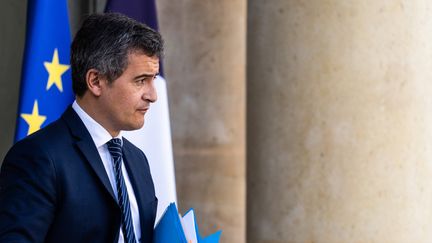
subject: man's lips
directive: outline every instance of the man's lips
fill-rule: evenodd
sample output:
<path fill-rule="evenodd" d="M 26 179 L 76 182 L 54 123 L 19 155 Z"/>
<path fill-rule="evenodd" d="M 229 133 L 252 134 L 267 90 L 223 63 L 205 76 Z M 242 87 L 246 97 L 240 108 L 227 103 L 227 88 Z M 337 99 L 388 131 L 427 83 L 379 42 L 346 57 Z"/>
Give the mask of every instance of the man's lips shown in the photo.
<path fill-rule="evenodd" d="M 141 108 L 137 109 L 138 111 L 144 114 L 149 110 L 149 107 L 144 107 L 146 108 Z"/>

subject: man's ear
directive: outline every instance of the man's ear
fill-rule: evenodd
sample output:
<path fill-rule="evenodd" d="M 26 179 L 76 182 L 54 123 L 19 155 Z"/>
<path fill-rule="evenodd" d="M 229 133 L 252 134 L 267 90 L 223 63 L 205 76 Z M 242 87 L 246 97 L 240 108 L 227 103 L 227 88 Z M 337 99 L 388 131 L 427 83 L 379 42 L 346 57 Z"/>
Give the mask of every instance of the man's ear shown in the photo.
<path fill-rule="evenodd" d="M 89 92 L 98 97 L 99 96 L 101 95 L 102 87 L 104 80 L 103 81 L 103 76 L 95 69 L 89 69 L 86 74 L 86 82 Z"/>

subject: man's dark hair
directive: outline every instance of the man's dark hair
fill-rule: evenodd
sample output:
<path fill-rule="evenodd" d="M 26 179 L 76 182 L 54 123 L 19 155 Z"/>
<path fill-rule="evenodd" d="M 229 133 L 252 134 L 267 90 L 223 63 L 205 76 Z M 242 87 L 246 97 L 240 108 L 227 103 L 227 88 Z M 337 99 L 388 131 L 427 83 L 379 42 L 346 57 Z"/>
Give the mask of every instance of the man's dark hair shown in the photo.
<path fill-rule="evenodd" d="M 156 56 L 161 58 L 163 51 L 163 40 L 159 33 L 147 26 L 123 15 L 115 13 L 108 13 L 104 14 L 93 14 L 87 17 L 78 31 L 71 45 L 71 54 L 72 80 L 73 91 L 77 96 L 82 97 L 87 89 L 86 78 L 86 74 L 89 69 L 96 69 L 102 75 L 106 77 L 109 82 L 111 82 L 119 77 L 127 67 L 128 63 L 128 54 L 135 52 L 140 52 L 150 57 Z"/>

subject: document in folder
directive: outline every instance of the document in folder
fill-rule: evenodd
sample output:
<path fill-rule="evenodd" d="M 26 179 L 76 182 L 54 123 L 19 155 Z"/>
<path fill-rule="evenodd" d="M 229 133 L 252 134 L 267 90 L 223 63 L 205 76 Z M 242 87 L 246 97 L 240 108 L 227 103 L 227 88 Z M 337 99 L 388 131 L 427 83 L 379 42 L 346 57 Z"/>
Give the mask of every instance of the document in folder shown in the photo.
<path fill-rule="evenodd" d="M 171 203 L 167 208 L 162 216 L 160 220 L 157 224 L 154 231 L 154 238 L 153 243 L 218 243 L 220 239 L 221 231 L 219 231 L 211 235 L 204 238 L 201 237 L 198 232 L 198 227 L 193 209 L 191 209 L 180 219 L 179 214 L 175 204 Z"/>

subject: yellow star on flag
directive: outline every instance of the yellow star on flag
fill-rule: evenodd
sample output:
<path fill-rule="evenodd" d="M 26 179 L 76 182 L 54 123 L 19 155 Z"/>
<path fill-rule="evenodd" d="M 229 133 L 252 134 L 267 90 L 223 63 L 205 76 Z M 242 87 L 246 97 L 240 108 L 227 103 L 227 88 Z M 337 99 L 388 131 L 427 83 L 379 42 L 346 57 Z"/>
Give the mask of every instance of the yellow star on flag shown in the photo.
<path fill-rule="evenodd" d="M 70 66 L 68 65 L 61 64 L 59 63 L 58 52 L 57 48 L 55 48 L 52 60 L 52 62 L 44 62 L 44 65 L 47 70 L 49 74 L 49 76 L 46 89 L 47 91 L 54 83 L 60 91 L 61 93 L 63 90 L 61 77 L 63 73 L 64 73 L 68 70 Z"/>
<path fill-rule="evenodd" d="M 26 113 L 21 114 L 21 117 L 26 121 L 29 126 L 29 129 L 27 135 L 29 135 L 39 130 L 46 119 L 46 116 L 43 116 L 39 115 L 39 112 L 37 100 L 35 100 L 32 112 L 32 114 L 24 114 Z"/>

